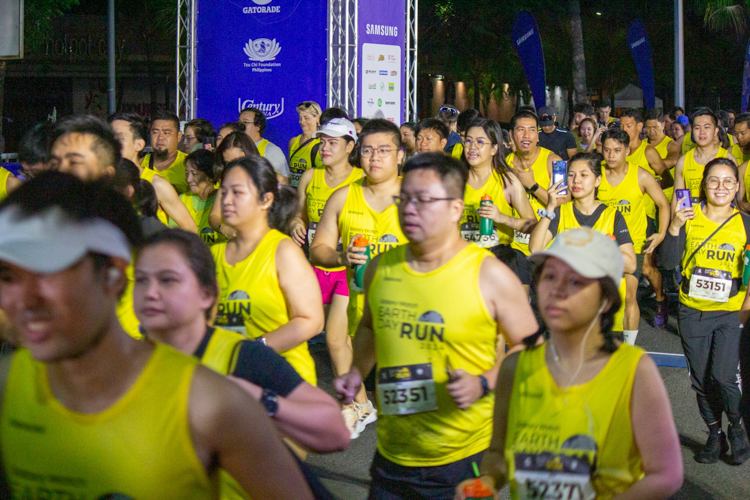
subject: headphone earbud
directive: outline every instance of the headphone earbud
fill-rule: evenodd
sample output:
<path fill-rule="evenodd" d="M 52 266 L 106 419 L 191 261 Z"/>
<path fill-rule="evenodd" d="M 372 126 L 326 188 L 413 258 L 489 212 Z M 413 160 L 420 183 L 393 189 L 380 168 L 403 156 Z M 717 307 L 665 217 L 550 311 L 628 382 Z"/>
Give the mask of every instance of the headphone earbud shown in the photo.
<path fill-rule="evenodd" d="M 609 300 L 605 300 L 602 304 L 598 312 L 598 315 L 602 313 L 606 307 L 610 304 L 610 302 Z"/>
<path fill-rule="evenodd" d="M 121 271 L 118 269 L 114 267 L 110 267 L 108 270 L 108 282 L 109 286 L 114 286 L 120 278 L 121 276 Z"/>

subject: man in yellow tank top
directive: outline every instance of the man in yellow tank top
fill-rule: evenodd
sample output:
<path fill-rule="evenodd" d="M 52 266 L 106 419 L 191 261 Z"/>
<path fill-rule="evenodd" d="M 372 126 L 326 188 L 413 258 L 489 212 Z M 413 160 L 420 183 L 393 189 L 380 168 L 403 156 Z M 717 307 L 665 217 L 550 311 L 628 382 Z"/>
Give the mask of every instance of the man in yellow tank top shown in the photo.
<path fill-rule="evenodd" d="M 750 200 L 750 196 L 747 192 L 747 187 L 750 182 L 750 173 L 747 168 L 750 158 L 750 113 L 743 113 L 736 117 L 734 124 L 734 132 L 735 142 L 732 148 L 731 152 L 738 164 L 740 164 L 739 170 L 740 178 L 744 180 L 745 191 L 740 193 L 744 201 Z"/>
<path fill-rule="evenodd" d="M 367 247 L 370 259 L 395 246 L 407 243 L 398 221 L 397 210 L 392 198 L 400 192 L 401 179 L 397 173 L 403 157 L 400 132 L 394 124 L 383 119 L 372 119 L 364 126 L 359 138 L 359 155 L 365 177 L 335 191 L 327 201 L 310 249 L 310 258 L 313 265 L 326 268 L 346 268 L 349 291 L 349 301 L 347 306 L 348 334 L 353 336 L 364 310 L 364 295 L 355 280 L 354 266 L 366 265 L 368 261 L 364 254 Z M 365 404 L 356 403 L 355 408 L 359 414 L 357 431 L 361 432 L 367 424 L 375 420 L 376 412 L 370 401 Z M 355 246 L 355 241 L 362 236 L 369 242 L 369 246 Z"/>
<path fill-rule="evenodd" d="M 280 184 L 289 184 L 290 172 L 286 157 L 282 150 L 275 144 L 263 138 L 267 125 L 267 120 L 265 114 L 259 109 L 255 107 L 250 107 L 242 110 L 239 115 L 238 122 L 245 125 L 245 132 L 255 144 L 258 149 L 259 154 L 270 162 L 277 174 Z"/>
<path fill-rule="evenodd" d="M 512 141 L 515 145 L 515 152 L 506 157 L 506 161 L 526 189 L 527 195 L 535 215 L 538 220 L 538 210 L 546 207 L 548 199 L 547 191 L 552 177 L 552 162 L 561 160 L 560 156 L 538 145 L 539 139 L 539 120 L 536 114 L 527 110 L 522 110 L 514 115 L 510 124 Z M 512 246 L 516 251 L 518 259 L 519 276 L 523 284 L 528 287 L 531 282 L 531 266 L 526 257 L 530 253 L 528 248 L 529 234 L 525 234 L 519 231 L 515 231 Z M 563 203 L 570 200 L 570 193 L 560 201 Z"/>
<path fill-rule="evenodd" d="M 124 198 L 98 184 L 87 184 L 60 172 L 51 172 L 35 178 L 12 194 L 0 214 L 0 265 L 4 278 L 0 283 L 0 305 L 13 324 L 19 351 L 0 360 L 2 464 L 15 498 L 29 495 L 35 498 L 46 496 L 52 487 L 58 497 L 70 498 L 169 498 L 196 499 L 215 498 L 219 462 L 253 498 L 312 498 L 303 478 L 259 404 L 231 382 L 167 347 L 130 338 L 120 327 L 114 308 L 125 285 L 124 271 L 140 238 L 137 216 Z M 276 471 L 284 470 L 284 481 L 277 481 Z"/>
<path fill-rule="evenodd" d="M 491 438 L 494 381 L 504 355 L 503 338 L 512 346 L 520 345 L 523 339 L 539 329 L 520 282 L 511 270 L 487 251 L 461 239 L 458 223 L 462 215 L 466 172 L 458 161 L 442 153 L 426 153 L 411 160 L 405 168 L 403 184 L 397 197 L 399 220 L 410 242 L 378 256 L 365 271 L 364 286 L 367 297 L 364 314 L 354 338 L 354 369 L 335 380 L 335 387 L 341 398 L 349 402 L 377 362 L 377 387 L 380 418 L 378 426 L 378 447 L 371 470 L 373 479 L 369 498 L 451 499 L 457 483 L 472 476 L 472 462 L 479 461 Z"/>
<path fill-rule="evenodd" d="M 696 147 L 690 150 L 679 159 L 676 165 L 674 186 L 675 190 L 680 189 L 690 189 L 692 197 L 697 204 L 705 164 L 714 158 L 723 157 L 729 158 L 736 163 L 736 159 L 725 149 L 715 143 L 718 133 L 718 120 L 712 110 L 704 106 L 694 111 L 690 120 L 694 138 L 696 142 Z M 740 177 L 741 187 L 739 192 L 744 192 L 745 188 L 743 178 Z M 672 205 L 672 210 L 676 208 L 677 199 L 673 196 Z"/>
<path fill-rule="evenodd" d="M 444 123 L 435 118 L 425 118 L 418 123 L 415 130 L 417 154 L 421 154 L 429 152 L 443 152 L 446 146 L 450 130 Z"/>
<path fill-rule="evenodd" d="M 187 154 L 177 150 L 182 137 L 179 119 L 174 113 L 166 111 L 158 111 L 153 115 L 150 130 L 150 141 L 153 152 L 144 156 L 141 166 L 145 169 L 154 170 L 156 174 L 168 180 L 180 195 L 189 189 L 185 177 L 185 166 L 184 162 Z"/>
<path fill-rule="evenodd" d="M 664 116 L 660 109 L 656 108 L 648 111 L 645 119 L 645 127 L 649 145 L 653 147 L 659 155 L 666 168 L 670 170 L 672 178 L 674 177 L 674 168 L 680 155 L 680 149 L 675 141 L 665 134 L 665 129 Z"/>
<path fill-rule="evenodd" d="M 618 210 L 626 220 L 634 246 L 637 266 L 634 274 L 625 274 L 626 293 L 623 335 L 627 343 L 634 345 L 639 329 L 640 313 L 637 297 L 638 283 L 642 273 L 650 281 L 656 294 L 657 310 L 654 321 L 656 326 L 662 328 L 667 324 L 667 307 L 661 275 L 657 268 L 654 252 L 664 239 L 670 219 L 670 206 L 654 176 L 643 168 L 627 160 L 629 134 L 623 130 L 611 129 L 602 136 L 603 151 L 606 166 L 598 192 L 598 199 L 603 203 Z M 659 221 L 659 231 L 650 235 L 646 206 L 647 197 L 653 199 L 658 209 Z M 626 123 L 632 118 L 623 117 L 621 122 Z"/>
<path fill-rule="evenodd" d="M 169 219 L 173 220 L 179 227 L 188 231 L 197 233 L 197 227 L 193 219 L 185 206 L 180 200 L 175 188 L 163 177 L 156 175 L 156 170 L 145 170 L 139 159 L 139 155 L 146 145 L 146 126 L 142 118 L 135 113 L 121 112 L 110 116 L 108 120 L 114 132 L 115 136 L 121 144 L 121 154 L 123 158 L 130 160 L 141 170 L 141 178 L 148 180 L 154 188 L 160 207 Z M 161 221 L 166 223 L 166 218 Z"/>

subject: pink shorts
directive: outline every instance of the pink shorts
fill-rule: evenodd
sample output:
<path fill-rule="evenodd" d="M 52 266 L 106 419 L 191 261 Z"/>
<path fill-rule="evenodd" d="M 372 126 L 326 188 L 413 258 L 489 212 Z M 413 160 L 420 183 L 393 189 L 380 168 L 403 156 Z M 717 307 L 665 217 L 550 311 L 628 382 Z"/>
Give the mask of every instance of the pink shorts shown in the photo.
<path fill-rule="evenodd" d="M 317 267 L 313 267 L 315 273 L 318 280 L 322 295 L 322 300 L 324 305 L 332 303 L 333 294 L 349 297 L 349 292 L 346 277 L 346 270 L 334 271 L 331 272 L 322 270 Z"/>

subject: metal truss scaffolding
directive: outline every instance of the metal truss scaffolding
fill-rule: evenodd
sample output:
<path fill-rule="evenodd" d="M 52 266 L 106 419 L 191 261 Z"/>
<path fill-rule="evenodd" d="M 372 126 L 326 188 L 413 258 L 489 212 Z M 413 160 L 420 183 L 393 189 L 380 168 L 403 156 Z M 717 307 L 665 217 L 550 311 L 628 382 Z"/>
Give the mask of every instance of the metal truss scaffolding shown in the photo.
<path fill-rule="evenodd" d="M 177 29 L 176 78 L 176 113 L 181 121 L 192 120 L 195 116 L 195 72 L 195 53 L 197 0 L 177 0 Z"/>
<path fill-rule="evenodd" d="M 328 56 L 327 107 L 336 106 L 342 107 L 351 116 L 357 116 L 358 54 L 358 0 L 328 0 Z"/>
<path fill-rule="evenodd" d="M 406 39 L 405 62 L 405 79 L 406 83 L 404 95 L 405 103 L 405 121 L 417 122 L 417 53 L 418 31 L 418 0 L 407 0 L 406 19 Z"/>

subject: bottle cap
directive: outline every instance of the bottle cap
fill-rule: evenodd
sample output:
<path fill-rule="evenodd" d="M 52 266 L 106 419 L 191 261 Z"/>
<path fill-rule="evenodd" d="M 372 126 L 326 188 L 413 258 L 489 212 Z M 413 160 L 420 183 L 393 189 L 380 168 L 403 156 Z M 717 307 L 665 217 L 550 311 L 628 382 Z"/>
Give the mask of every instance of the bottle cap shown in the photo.
<path fill-rule="evenodd" d="M 369 246 L 369 242 L 365 237 L 361 236 L 357 238 L 354 241 L 353 245 L 356 247 L 365 247 Z"/>
<path fill-rule="evenodd" d="M 492 492 L 489 487 L 482 482 L 479 478 L 475 478 L 473 482 L 464 487 L 464 493 L 467 497 L 472 498 L 484 498 L 492 496 Z"/>
<path fill-rule="evenodd" d="M 492 201 L 492 197 L 487 194 L 486 193 L 483 197 L 482 195 L 481 201 Z"/>
<path fill-rule="evenodd" d="M 746 250 L 750 250 L 750 245 L 747 245 L 746 248 Z"/>

